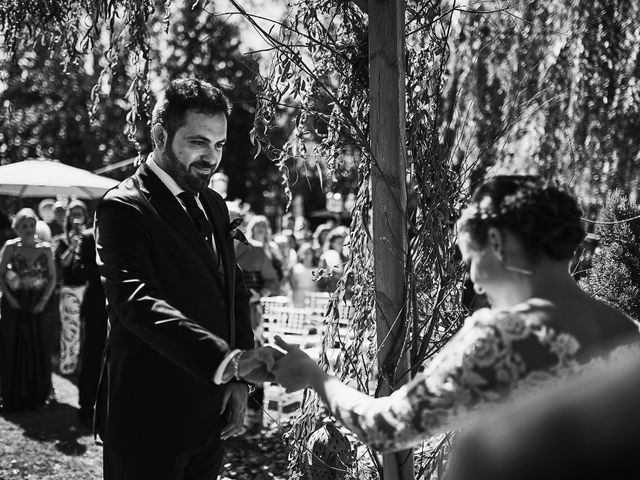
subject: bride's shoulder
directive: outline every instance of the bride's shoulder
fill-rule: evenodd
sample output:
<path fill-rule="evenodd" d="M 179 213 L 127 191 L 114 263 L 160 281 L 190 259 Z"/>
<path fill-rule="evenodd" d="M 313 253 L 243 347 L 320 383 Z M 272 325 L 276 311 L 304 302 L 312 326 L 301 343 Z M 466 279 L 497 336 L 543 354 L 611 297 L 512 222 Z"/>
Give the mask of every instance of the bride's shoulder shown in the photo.
<path fill-rule="evenodd" d="M 514 306 L 497 308 L 482 308 L 477 310 L 467 319 L 466 323 L 478 325 L 491 325 L 500 322 L 509 321 L 509 319 L 517 319 L 524 322 L 531 323 L 541 323 L 548 322 L 553 315 L 553 305 L 549 304 L 535 303 L 531 303 L 527 301 Z"/>
<path fill-rule="evenodd" d="M 523 338 L 537 331 L 547 330 L 551 326 L 554 315 L 554 306 L 548 302 L 527 301 L 514 306 L 501 308 L 485 308 L 477 310 L 468 320 L 468 323 L 471 328 L 491 328 L 512 339 Z"/>

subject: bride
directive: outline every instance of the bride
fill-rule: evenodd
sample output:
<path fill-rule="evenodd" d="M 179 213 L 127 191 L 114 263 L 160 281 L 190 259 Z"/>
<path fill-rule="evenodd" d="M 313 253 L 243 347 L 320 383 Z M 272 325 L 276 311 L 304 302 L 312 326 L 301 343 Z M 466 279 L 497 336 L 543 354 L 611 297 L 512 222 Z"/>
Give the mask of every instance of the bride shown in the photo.
<path fill-rule="evenodd" d="M 498 176 L 487 181 L 477 189 L 458 223 L 458 244 L 477 292 L 486 294 L 492 307 L 479 310 L 466 319 L 463 327 L 430 362 L 423 373 L 388 397 L 372 398 L 342 383 L 322 370 L 315 361 L 295 347 L 277 338 L 278 345 L 288 352 L 273 367 L 274 378 L 289 391 L 310 387 L 315 389 L 334 415 L 364 442 L 384 451 L 403 449 L 411 446 L 435 434 L 455 429 L 473 413 L 532 388 L 548 379 L 566 376 L 578 365 L 605 354 L 612 348 L 639 340 L 638 328 L 629 317 L 580 290 L 567 269 L 574 250 L 584 237 L 578 205 L 570 195 L 553 186 L 547 186 L 533 176 Z"/>

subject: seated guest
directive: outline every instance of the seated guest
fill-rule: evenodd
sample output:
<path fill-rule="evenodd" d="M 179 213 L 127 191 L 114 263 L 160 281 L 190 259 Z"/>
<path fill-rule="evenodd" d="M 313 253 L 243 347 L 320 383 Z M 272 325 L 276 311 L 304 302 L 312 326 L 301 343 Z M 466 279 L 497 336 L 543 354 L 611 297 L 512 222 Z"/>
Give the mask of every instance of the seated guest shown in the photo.
<path fill-rule="evenodd" d="M 424 372 L 388 397 L 372 398 L 342 383 L 322 370 L 317 363 L 297 348 L 277 339 L 278 344 L 288 352 L 273 369 L 277 381 L 289 391 L 310 387 L 315 389 L 334 415 L 362 440 L 380 450 L 397 450 L 412 446 L 435 434 L 456 429 L 476 413 L 535 389 L 542 379 L 556 380 L 571 377 L 578 365 L 605 354 L 615 347 L 640 339 L 636 324 L 624 314 L 588 295 L 578 287 L 567 269 L 575 248 L 584 236 L 580 210 L 575 200 L 568 194 L 533 177 L 517 176 L 500 176 L 487 181 L 477 189 L 458 223 L 458 244 L 476 290 L 486 294 L 492 307 L 478 310 L 469 317 L 459 332 L 428 363 Z"/>

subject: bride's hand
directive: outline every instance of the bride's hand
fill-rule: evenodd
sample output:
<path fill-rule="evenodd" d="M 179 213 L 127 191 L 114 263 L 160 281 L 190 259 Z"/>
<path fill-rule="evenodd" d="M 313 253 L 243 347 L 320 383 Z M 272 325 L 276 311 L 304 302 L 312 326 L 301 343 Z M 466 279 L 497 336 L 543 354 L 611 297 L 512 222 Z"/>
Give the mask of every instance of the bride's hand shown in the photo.
<path fill-rule="evenodd" d="M 275 340 L 276 345 L 285 351 L 286 355 L 277 361 L 272 371 L 275 377 L 276 382 L 283 386 L 287 392 L 294 392 L 312 385 L 312 379 L 315 374 L 322 371 L 318 364 L 305 353 L 297 347 L 286 342 L 280 337 L 276 335 Z"/>

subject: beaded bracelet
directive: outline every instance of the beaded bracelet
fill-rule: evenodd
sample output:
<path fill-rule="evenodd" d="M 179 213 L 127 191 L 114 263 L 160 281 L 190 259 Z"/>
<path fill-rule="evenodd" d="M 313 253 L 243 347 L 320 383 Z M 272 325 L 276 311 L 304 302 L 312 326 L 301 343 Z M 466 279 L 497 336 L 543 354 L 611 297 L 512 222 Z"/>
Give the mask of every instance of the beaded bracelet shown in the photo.
<path fill-rule="evenodd" d="M 239 366 L 240 358 L 244 352 L 244 350 L 242 350 L 232 358 L 233 368 L 233 376 L 236 381 L 241 381 L 241 379 L 238 372 Z"/>
<path fill-rule="evenodd" d="M 233 376 L 235 380 L 240 382 L 246 384 L 248 388 L 248 395 L 252 394 L 255 390 L 255 386 L 249 383 L 242 380 L 238 372 L 240 358 L 245 351 L 242 350 L 232 358 L 233 368 Z"/>

